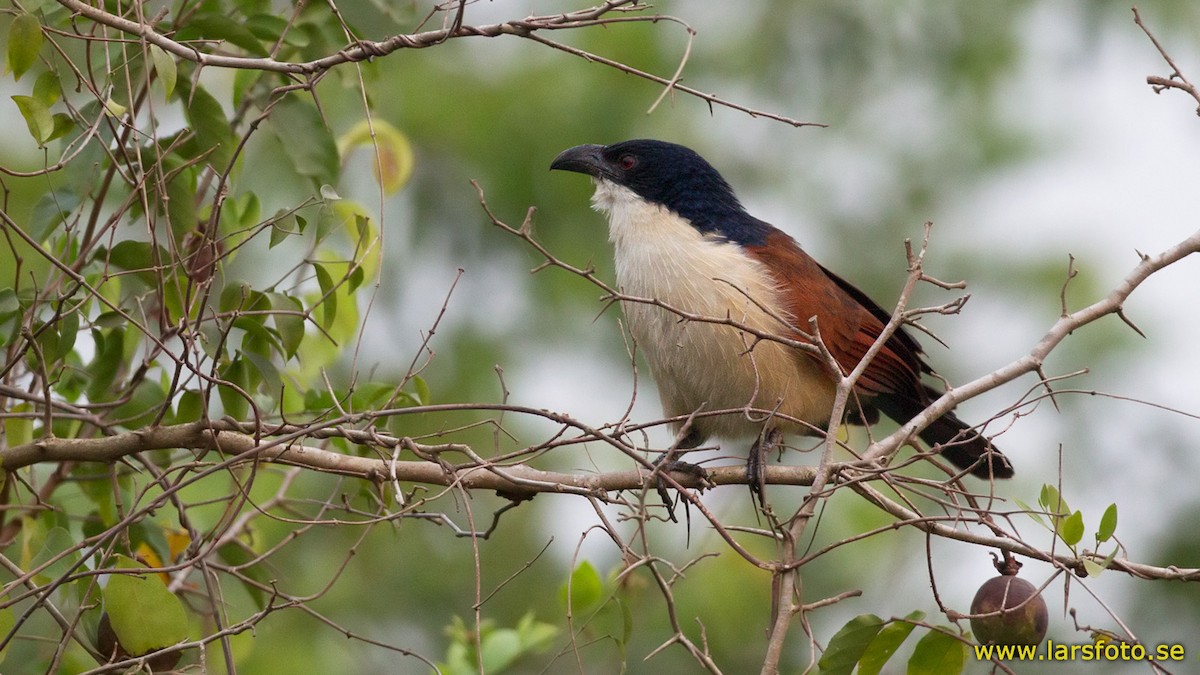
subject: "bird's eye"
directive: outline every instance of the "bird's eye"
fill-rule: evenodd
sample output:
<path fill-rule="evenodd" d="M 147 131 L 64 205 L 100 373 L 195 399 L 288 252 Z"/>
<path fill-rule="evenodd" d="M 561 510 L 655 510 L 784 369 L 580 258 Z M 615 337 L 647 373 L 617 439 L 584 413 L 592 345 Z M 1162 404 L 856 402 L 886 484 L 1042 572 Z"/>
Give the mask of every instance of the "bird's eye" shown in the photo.
<path fill-rule="evenodd" d="M 634 168 L 637 164 L 637 157 L 627 154 L 620 157 L 618 161 L 619 166 L 623 171 L 628 171 Z"/>

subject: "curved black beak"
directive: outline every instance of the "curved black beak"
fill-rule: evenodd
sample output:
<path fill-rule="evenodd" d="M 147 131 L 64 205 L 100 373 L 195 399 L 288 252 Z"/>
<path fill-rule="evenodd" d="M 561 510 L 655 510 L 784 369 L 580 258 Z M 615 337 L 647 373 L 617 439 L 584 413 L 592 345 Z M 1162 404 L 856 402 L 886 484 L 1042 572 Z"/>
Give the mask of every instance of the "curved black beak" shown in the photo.
<path fill-rule="evenodd" d="M 550 166 L 550 170 L 561 170 L 577 172 L 596 177 L 608 176 L 607 164 L 602 155 L 603 146 L 595 144 L 586 144 L 569 148 L 558 155 L 552 162 Z"/>

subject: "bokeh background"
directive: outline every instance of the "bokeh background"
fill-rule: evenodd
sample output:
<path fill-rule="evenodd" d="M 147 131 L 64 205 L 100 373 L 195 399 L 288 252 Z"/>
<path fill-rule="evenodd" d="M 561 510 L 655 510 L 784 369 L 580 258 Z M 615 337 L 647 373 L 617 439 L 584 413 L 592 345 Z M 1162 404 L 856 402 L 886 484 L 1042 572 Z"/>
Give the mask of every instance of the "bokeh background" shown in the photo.
<path fill-rule="evenodd" d="M 1078 272 L 1065 295 L 1072 309 L 1105 295 L 1137 262 L 1137 251 L 1155 253 L 1195 231 L 1200 139 L 1195 102 L 1177 91 L 1155 95 L 1144 78 L 1171 73 L 1123 3 L 1032 0 L 1005 2 L 661 2 L 649 11 L 679 17 L 696 31 L 682 83 L 754 108 L 829 126 L 797 128 L 674 93 L 648 114 L 661 89 L 648 81 L 516 37 L 460 39 L 426 50 L 403 50 L 361 67 L 373 114 L 405 132 L 416 149 L 413 181 L 397 196 L 380 199 L 365 153 L 355 157 L 340 193 L 368 204 L 385 227 L 387 253 L 354 366 L 402 376 L 445 303 L 447 309 L 430 346 L 437 354 L 424 372 L 436 402 L 501 401 L 506 386 L 510 402 L 561 411 L 597 425 L 618 419 L 634 397 L 634 378 L 615 308 L 603 314 L 597 288 L 558 270 L 528 273 L 541 259 L 525 244 L 489 225 L 469 181 L 478 180 L 496 214 L 515 226 L 536 205 L 535 234 L 556 256 L 613 278 L 603 219 L 588 209 L 589 183 L 578 176 L 547 171 L 552 157 L 570 145 L 650 136 L 690 145 L 723 171 L 751 212 L 791 233 L 813 255 L 889 307 L 905 280 L 904 238 L 920 238 L 923 221 L 935 222 L 926 271 L 942 279 L 968 281 L 971 298 L 961 315 L 926 319 L 949 349 L 925 341 L 931 360 L 951 383 L 973 379 L 1026 353 L 1058 317 L 1070 255 Z M 1133 561 L 1200 567 L 1195 476 L 1200 475 L 1200 351 L 1200 260 L 1186 260 L 1147 281 L 1125 308 L 1145 340 L 1111 317 L 1077 332 L 1045 364 L 1050 375 L 1088 371 L 1058 386 L 1081 391 L 1023 411 L 999 441 L 1019 471 L 997 494 L 1034 504 L 1042 483 L 1055 483 L 1093 531 L 1108 503 L 1119 506 L 1118 537 Z M 407 522 L 393 530 L 373 529 L 332 591 L 313 603 L 317 610 L 362 635 L 436 657 L 446 649 L 445 625 L 473 614 L 475 566 L 471 542 L 428 522 Z M 509 626 L 531 609 L 540 620 L 563 625 L 560 589 L 573 565 L 586 559 L 604 574 L 620 569 L 619 551 L 592 527 L 597 516 L 579 499 L 544 495 L 505 515 L 497 532 L 478 549 L 484 592 L 530 564 L 486 603 L 483 616 Z M 680 614 L 695 639 L 703 631 L 725 672 L 757 672 L 767 636 L 769 580 L 697 523 L 655 529 L 659 553 L 680 563 L 712 552 L 675 588 Z M 924 537 L 898 531 L 846 547 L 803 569 L 806 600 L 861 588 L 863 594 L 812 615 L 812 629 L 822 643 L 853 615 L 903 616 L 918 608 L 942 623 L 931 595 Z M 1200 591 L 1180 583 L 1139 581 L 1111 571 L 1094 580 L 1058 580 L 1046 590 L 1055 642 L 1086 642 L 1073 622 L 1119 631 L 1114 613 L 1147 644 L 1184 642 L 1192 670 L 1199 655 Z M 354 642 L 300 612 L 273 616 L 246 645 L 242 672 L 426 672 L 418 662 Z M 555 39 L 669 78 L 686 49 L 689 35 L 678 23 L 612 25 L 552 35 Z M 635 584 L 623 591 L 636 621 L 627 654 L 629 672 L 689 672 L 695 665 L 677 648 L 642 661 L 669 633 L 657 590 Z M 1200 4 L 1187 0 L 1141 2 L 1141 13 L 1187 75 L 1200 79 Z M 944 603 L 965 613 L 977 585 L 995 574 L 985 549 L 935 541 L 931 567 Z M 330 526 L 298 541 L 284 555 L 320 589 L 360 533 Z M 347 20 L 373 39 L 413 29 L 430 6 L 407 3 L 340 3 Z M 832 501 L 815 532 L 816 546 L 883 524 L 880 513 L 849 496 Z M 356 73 L 322 83 L 322 109 L 339 133 L 363 116 Z M 498 0 L 468 5 L 466 23 L 480 24 L 582 7 L 582 3 Z M 1034 382 L 1026 378 L 968 403 L 960 411 L 965 420 L 983 419 L 1015 402 Z M 755 524 L 748 495 L 730 487 L 704 497 L 729 522 Z M 597 447 L 588 455 L 544 457 L 539 467 L 585 470 L 626 466 Z M 586 672 L 614 672 L 623 657 L 602 639 L 587 648 Z M 651 421 L 660 415 L 653 384 L 642 374 L 631 419 Z M 576 671 L 573 656 L 523 661 L 518 672 Z M 513 418 L 509 427 L 525 444 L 544 437 L 551 427 Z M 1054 672 L 1130 672 L 1128 664 L 1057 664 Z M 808 661 L 807 641 L 797 630 L 787 662 L 798 673 Z M 413 433 L 447 428 L 479 417 L 416 420 Z M 1016 519 L 1023 535 L 1048 547 L 1052 538 L 1029 519 Z M 6 156 L 30 156 L 31 140 L 0 139 Z M 1050 577 L 1051 568 L 1031 562 L 1022 574 L 1036 584 Z M 924 287 L 916 301 L 938 305 L 952 296 Z M 486 447 L 495 440 L 490 429 L 460 436 Z M 771 498 L 793 505 L 801 495 L 776 487 Z M 265 214 L 295 198 L 281 186 Z M 218 87 L 229 74 L 209 69 L 206 82 Z M 253 275 L 258 261 L 244 260 L 235 274 Z M 478 515 L 494 505 L 482 494 L 472 506 Z M 807 455 L 789 452 L 784 462 L 813 462 Z"/>

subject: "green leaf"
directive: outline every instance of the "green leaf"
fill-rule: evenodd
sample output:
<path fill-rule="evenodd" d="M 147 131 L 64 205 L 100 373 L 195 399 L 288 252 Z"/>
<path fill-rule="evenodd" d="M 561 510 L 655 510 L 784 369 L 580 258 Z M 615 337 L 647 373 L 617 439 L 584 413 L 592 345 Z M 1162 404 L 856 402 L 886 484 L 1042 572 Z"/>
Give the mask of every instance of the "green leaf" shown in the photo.
<path fill-rule="evenodd" d="M 482 672 L 489 673 L 498 672 L 508 667 L 520 656 L 522 651 L 520 641 L 516 631 L 509 629 L 499 629 L 490 633 L 483 638 L 481 648 Z"/>
<path fill-rule="evenodd" d="M 53 106 L 58 101 L 61 96 L 61 85 L 58 77 L 55 72 L 47 70 L 38 76 L 33 87 L 33 96 L 47 107 Z"/>
<path fill-rule="evenodd" d="M 580 562 L 572 572 L 569 585 L 565 584 L 560 588 L 560 599 L 572 612 L 581 612 L 596 606 L 602 600 L 603 590 L 603 583 L 595 567 L 587 560 Z"/>
<path fill-rule="evenodd" d="M 40 547 L 30 563 L 30 567 L 36 567 L 58 556 L 64 552 L 70 550 L 69 554 L 61 557 L 44 569 L 38 576 L 44 579 L 56 579 L 67 574 L 80 558 L 79 550 L 74 550 L 76 545 L 75 540 L 67 529 L 56 525 L 45 530 L 44 538 L 40 538 Z M 40 526 L 45 527 L 44 521 L 38 520 Z"/>
<path fill-rule="evenodd" d="M 0 288 L 0 316 L 8 314 L 14 313 L 20 310 L 20 303 L 15 291 L 11 288 Z"/>
<path fill-rule="evenodd" d="M 1061 516 L 1065 516 L 1071 512 L 1067 504 L 1055 486 L 1048 484 L 1043 484 L 1039 498 L 1039 503 L 1045 511 L 1056 517 Z"/>
<path fill-rule="evenodd" d="M 3 421 L 7 448 L 26 444 L 32 442 L 35 420 L 31 417 L 5 416 Z M 11 413 L 31 412 L 31 407 L 27 404 L 12 405 Z"/>
<path fill-rule="evenodd" d="M 31 238 L 40 243 L 49 238 L 52 231 L 67 218 L 70 214 L 80 203 L 80 199 L 77 193 L 69 189 L 46 192 L 38 201 L 29 218 L 29 223 L 27 232 Z"/>
<path fill-rule="evenodd" d="M 1084 565 L 1089 577 L 1095 578 L 1108 569 L 1119 551 L 1119 548 L 1116 547 L 1106 556 L 1102 562 L 1096 562 L 1089 558 L 1084 559 Z"/>
<path fill-rule="evenodd" d="M 1087 577 L 1092 578 L 1098 577 L 1106 568 L 1102 565 L 1089 558 L 1085 558 L 1082 562 Z"/>
<path fill-rule="evenodd" d="M 335 323 L 337 312 L 337 293 L 331 292 L 335 287 L 332 277 L 323 265 L 319 263 L 314 263 L 314 267 L 323 299 L 321 303 L 321 323 L 324 328 L 328 329 Z"/>
<path fill-rule="evenodd" d="M 173 57 L 160 47 L 151 43 L 149 48 L 154 68 L 159 80 L 163 87 L 165 98 L 169 100 L 175 87 L 177 76 L 177 68 Z"/>
<path fill-rule="evenodd" d="M 347 292 L 353 294 L 359 287 L 362 283 L 365 277 L 365 268 L 361 265 L 357 265 L 351 272 L 347 280 Z"/>
<path fill-rule="evenodd" d="M 865 614 L 856 617 L 845 624 L 831 639 L 818 664 L 821 675 L 849 675 L 884 625 L 882 618 L 872 614 Z"/>
<path fill-rule="evenodd" d="M 264 387 L 263 391 L 273 399 L 281 394 L 282 382 L 278 369 L 268 357 L 250 350 L 244 350 L 241 354 L 254 369 L 257 376 L 256 381 L 262 383 Z"/>
<path fill-rule="evenodd" d="M 271 220 L 271 232 L 269 242 L 269 248 L 272 249 L 289 237 L 297 233 L 290 225 L 295 221 L 291 216 L 286 216 L 282 218 L 275 218 Z"/>
<path fill-rule="evenodd" d="M 118 393 L 112 385 L 118 371 L 123 364 L 125 331 L 123 327 L 117 327 L 106 332 L 93 329 L 92 336 L 95 347 L 95 356 L 86 371 L 90 379 L 87 389 L 87 398 L 94 403 L 112 400 Z"/>
<path fill-rule="evenodd" d="M 930 630 L 917 644 L 908 664 L 907 675 L 954 675 L 962 672 L 965 666 L 966 652 L 965 645 L 953 636 L 938 630 Z"/>
<path fill-rule="evenodd" d="M 329 235 L 337 221 L 336 220 L 334 211 L 328 203 L 321 205 L 317 211 L 317 216 L 315 237 L 318 242 L 323 240 Z M 298 215 L 298 221 L 300 220 Z"/>
<path fill-rule="evenodd" d="M 120 644 L 132 655 L 138 656 L 179 643 L 187 638 L 189 629 L 186 611 L 179 598 L 169 591 L 158 574 L 110 574 L 103 591 L 104 606 Z M 145 569 L 141 564 L 125 556 L 117 556 L 117 568 L 130 570 Z"/>
<path fill-rule="evenodd" d="M 175 37 L 178 40 L 193 40 L 197 39 L 214 40 L 221 40 L 240 47 L 253 56 L 264 57 L 268 55 L 267 49 L 242 22 L 224 14 L 213 12 L 207 12 L 190 17 Z"/>
<path fill-rule="evenodd" d="M 186 423 L 199 421 L 203 413 L 204 400 L 202 395 L 197 390 L 189 390 L 180 395 L 176 411 L 176 419 L 177 423 Z"/>
<path fill-rule="evenodd" d="M 49 139 L 54 130 L 54 119 L 46 105 L 34 97 L 22 95 L 14 95 L 10 97 L 16 104 L 27 125 L 28 130 L 40 147 Z"/>
<path fill-rule="evenodd" d="M 268 296 L 274 313 L 272 317 L 282 345 L 286 358 L 290 359 L 295 355 L 303 339 L 305 330 L 304 319 L 299 313 L 303 311 L 303 305 L 298 299 L 279 293 L 270 293 Z"/>
<path fill-rule="evenodd" d="M 925 612 L 915 611 L 906 616 L 907 621 L 891 621 L 874 637 L 859 660 L 858 675 L 878 675 L 883 667 L 910 635 L 916 627 L 913 622 L 922 620 Z"/>
<path fill-rule="evenodd" d="M 43 37 L 39 21 L 34 15 L 27 13 L 21 13 L 12 22 L 9 29 L 7 53 L 7 65 L 17 81 L 36 61 L 43 42 Z"/>
<path fill-rule="evenodd" d="M 119 269 L 135 272 L 135 276 L 147 284 L 152 286 L 158 281 L 154 270 L 158 265 L 170 259 L 165 249 L 161 247 L 155 247 L 147 242 L 127 240 L 118 243 L 108 252 L 107 259 L 110 264 Z"/>
<path fill-rule="evenodd" d="M 105 113 L 115 118 L 119 118 L 125 115 L 128 111 L 128 107 L 115 99 L 110 97 L 104 101 L 103 108 Z"/>
<path fill-rule="evenodd" d="M 1085 531 L 1085 527 L 1081 511 L 1077 510 L 1069 516 L 1062 520 L 1058 529 L 1058 534 L 1068 546 L 1073 547 L 1081 541 Z"/>
<path fill-rule="evenodd" d="M 273 43 L 290 28 L 289 22 L 281 16 L 266 14 L 257 14 L 248 18 L 244 23 L 246 27 L 255 37 L 264 42 Z"/>
<path fill-rule="evenodd" d="M 180 168 L 166 185 L 167 213 L 172 232 L 176 235 L 178 241 L 183 241 L 186 236 L 196 230 L 198 225 L 198 215 L 196 209 L 196 193 L 197 185 L 196 172 L 190 168 Z M 168 166 L 174 163 L 167 162 Z"/>
<path fill-rule="evenodd" d="M 60 316 L 54 327 L 55 331 L 58 335 L 55 353 L 46 357 L 53 362 L 61 360 L 73 351 L 80 324 L 80 316 L 78 311 L 71 311 L 67 310 Z"/>
<path fill-rule="evenodd" d="M 254 85 L 264 79 L 264 74 L 258 70 L 252 69 L 236 69 L 233 77 L 232 90 L 232 102 L 235 107 L 241 107 L 245 101 L 246 96 Z"/>
<path fill-rule="evenodd" d="M 232 541 L 217 549 L 217 555 L 227 565 L 239 567 L 237 577 L 242 581 L 243 587 L 260 611 L 266 606 L 266 597 L 261 587 L 249 582 L 256 581 L 265 586 L 271 586 L 271 580 L 263 564 L 248 565 L 255 557 L 253 553 L 245 548 L 240 542 Z"/>
<path fill-rule="evenodd" d="M 164 403 L 165 399 L 165 393 L 159 383 L 150 379 L 146 379 L 137 386 L 130 400 L 116 409 L 113 413 L 114 418 L 130 428 L 141 426 L 150 422 Z"/>
<path fill-rule="evenodd" d="M 44 142 L 48 142 L 64 136 L 74 129 L 75 123 L 70 116 L 64 113 L 53 113 L 52 118 L 53 126 L 51 132 Z"/>
<path fill-rule="evenodd" d="M 219 397 L 223 406 L 225 415 L 241 420 L 246 419 L 249 409 L 249 401 L 236 389 L 227 385 L 218 385 Z M 237 358 L 221 371 L 221 378 L 226 381 L 249 393 L 249 369 L 245 361 L 241 358 Z"/>
<path fill-rule="evenodd" d="M 1044 510 L 1045 509 L 1037 509 L 1031 506 L 1019 498 L 1015 498 L 1014 501 L 1030 518 L 1043 527 L 1048 527 L 1045 521 L 1039 511 Z"/>
<path fill-rule="evenodd" d="M 536 621 L 533 612 L 528 612 L 519 620 L 516 630 L 520 637 L 523 650 L 542 650 L 559 634 L 559 628 L 552 624 Z M 632 624 L 631 615 L 628 619 Z M 624 611 L 628 615 L 628 608 Z M 628 640 L 628 631 L 625 639 Z"/>
<path fill-rule="evenodd" d="M 420 405 L 428 405 L 431 401 L 431 391 L 424 379 L 418 376 L 413 376 L 412 382 L 417 400 Z"/>
<path fill-rule="evenodd" d="M 1112 537 L 1116 529 L 1118 517 L 1116 504 L 1113 503 L 1108 506 L 1103 515 L 1096 535 L 1097 543 L 1103 543 Z"/>
<path fill-rule="evenodd" d="M 376 409 L 391 398 L 396 389 L 394 384 L 379 382 L 369 382 L 356 387 L 350 399 L 351 409 L 355 411 L 364 411 Z"/>
<path fill-rule="evenodd" d="M 196 147 L 196 157 L 207 152 L 206 161 L 219 172 L 225 171 L 233 157 L 235 142 L 230 129 L 230 124 L 219 102 L 201 86 L 197 86 L 185 97 L 185 113 L 188 123 L 195 135 Z"/>
<path fill-rule="evenodd" d="M 0 609 L 0 636 L 7 635 L 15 625 L 15 615 L 11 606 Z M 7 645 L 2 649 L 0 649 L 0 663 L 2 663 L 7 653 Z M 9 645 L 13 644 L 10 640 Z"/>
<path fill-rule="evenodd" d="M 271 111 L 268 126 L 279 139 L 282 149 L 296 172 L 313 180 L 314 187 L 336 183 L 340 170 L 340 160 L 333 136 L 315 106 L 306 103 L 297 97 L 291 96 L 284 99 Z"/>

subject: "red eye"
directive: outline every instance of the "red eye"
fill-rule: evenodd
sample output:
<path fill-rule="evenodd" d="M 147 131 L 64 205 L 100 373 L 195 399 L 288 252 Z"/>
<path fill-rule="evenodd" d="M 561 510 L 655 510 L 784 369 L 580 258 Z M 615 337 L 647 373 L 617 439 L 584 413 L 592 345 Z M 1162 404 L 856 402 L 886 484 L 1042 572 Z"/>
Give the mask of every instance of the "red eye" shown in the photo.
<path fill-rule="evenodd" d="M 637 165 L 637 159 L 635 156 L 626 154 L 620 157 L 618 163 L 621 169 L 625 171 L 631 170 L 633 168 Z"/>

